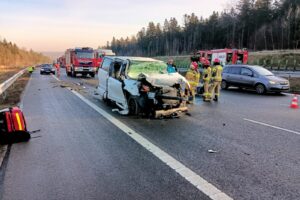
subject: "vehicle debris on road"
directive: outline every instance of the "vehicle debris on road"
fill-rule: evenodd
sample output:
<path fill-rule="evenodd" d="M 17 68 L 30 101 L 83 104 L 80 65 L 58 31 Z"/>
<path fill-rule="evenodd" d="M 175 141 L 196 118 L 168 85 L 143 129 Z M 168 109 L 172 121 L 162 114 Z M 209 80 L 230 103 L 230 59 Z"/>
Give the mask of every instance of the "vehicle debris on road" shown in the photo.
<path fill-rule="evenodd" d="M 23 113 L 19 107 L 12 107 L 6 109 L 0 110 L 0 144 L 9 144 L 28 141 L 31 137 L 29 132 L 27 130 L 25 119 Z"/>
<path fill-rule="evenodd" d="M 218 153 L 220 151 L 216 151 L 211 149 L 207 151 L 210 153 Z"/>

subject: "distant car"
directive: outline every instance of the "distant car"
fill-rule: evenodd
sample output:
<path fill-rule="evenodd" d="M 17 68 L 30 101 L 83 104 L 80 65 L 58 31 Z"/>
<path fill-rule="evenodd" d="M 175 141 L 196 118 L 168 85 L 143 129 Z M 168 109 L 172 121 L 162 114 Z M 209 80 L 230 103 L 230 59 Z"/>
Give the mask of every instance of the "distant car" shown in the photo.
<path fill-rule="evenodd" d="M 273 73 L 266 69 L 260 66 L 248 65 L 226 65 L 223 70 L 223 79 L 221 85 L 222 89 L 227 89 L 231 86 L 248 89 L 254 89 L 259 94 L 263 94 L 269 92 L 273 92 L 278 93 L 290 90 L 290 85 L 288 80 L 274 75 Z"/>
<path fill-rule="evenodd" d="M 45 64 L 41 66 L 40 69 L 40 74 L 52 74 L 50 73 L 55 74 L 55 69 L 52 64 Z"/>
<path fill-rule="evenodd" d="M 192 100 L 190 85 L 185 78 L 178 73 L 167 73 L 167 64 L 161 61 L 149 58 L 125 57 L 105 57 L 104 58 L 98 73 L 99 84 L 98 89 L 100 97 L 104 100 L 115 102 L 120 109 L 118 110 L 120 114 L 128 115 L 138 115 L 139 113 L 143 113 L 158 117 L 168 116 L 182 112 L 186 112 L 188 109 L 186 103 Z"/>

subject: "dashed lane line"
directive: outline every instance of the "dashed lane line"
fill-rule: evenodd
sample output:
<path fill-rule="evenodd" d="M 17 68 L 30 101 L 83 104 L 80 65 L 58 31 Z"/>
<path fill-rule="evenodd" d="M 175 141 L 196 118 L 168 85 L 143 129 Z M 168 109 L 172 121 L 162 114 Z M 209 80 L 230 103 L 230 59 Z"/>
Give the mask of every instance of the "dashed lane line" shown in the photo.
<path fill-rule="evenodd" d="M 203 193 L 213 200 L 231 200 L 233 199 L 203 178 L 190 169 L 167 153 L 155 145 L 135 131 L 102 109 L 72 89 L 71 92 L 92 108 L 108 120 L 134 140 L 171 168 L 174 170 Z"/>
<path fill-rule="evenodd" d="M 269 127 L 280 130 L 285 131 L 290 133 L 294 133 L 295 134 L 300 135 L 300 132 L 292 130 L 286 129 L 287 128 L 282 128 L 277 126 L 271 125 L 266 123 L 253 120 L 245 118 L 243 120 L 257 124 Z"/>

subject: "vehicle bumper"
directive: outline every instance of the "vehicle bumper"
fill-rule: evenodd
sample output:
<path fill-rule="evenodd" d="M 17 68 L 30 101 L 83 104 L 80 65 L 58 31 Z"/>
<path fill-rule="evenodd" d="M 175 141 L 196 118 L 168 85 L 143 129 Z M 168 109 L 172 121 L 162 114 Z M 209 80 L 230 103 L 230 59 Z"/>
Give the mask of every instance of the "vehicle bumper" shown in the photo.
<path fill-rule="evenodd" d="M 187 112 L 188 110 L 189 109 L 185 106 L 183 107 L 176 108 L 165 110 L 159 110 L 155 111 L 155 118 L 163 117 L 165 116 L 169 116 L 175 113 Z"/>
<path fill-rule="evenodd" d="M 268 85 L 270 86 L 266 89 L 270 92 L 275 92 L 288 91 L 290 90 L 290 86 L 288 85 Z"/>
<path fill-rule="evenodd" d="M 96 67 L 75 67 L 74 71 L 77 73 L 87 73 L 85 74 L 91 73 L 95 73 L 97 69 Z"/>
<path fill-rule="evenodd" d="M 55 71 L 40 71 L 40 73 L 45 74 L 49 74 L 53 73 L 54 75 Z"/>

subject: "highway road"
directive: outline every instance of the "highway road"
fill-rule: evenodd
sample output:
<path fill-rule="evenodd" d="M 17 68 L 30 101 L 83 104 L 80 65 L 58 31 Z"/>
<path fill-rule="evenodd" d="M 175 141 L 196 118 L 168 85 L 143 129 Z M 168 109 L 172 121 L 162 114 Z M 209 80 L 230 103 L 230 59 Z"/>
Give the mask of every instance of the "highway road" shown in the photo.
<path fill-rule="evenodd" d="M 63 73 L 59 81 L 52 76 L 44 76 L 34 73 L 25 93 L 22 103 L 30 130 L 41 129 L 30 142 L 12 145 L 2 168 L 0 190 L 1 198 L 5 200 L 64 199 L 224 199 L 300 200 L 300 111 L 288 108 L 293 96 L 287 95 L 257 95 L 253 92 L 236 90 L 222 91 L 220 102 L 204 103 L 199 97 L 190 108 L 190 115 L 184 115 L 178 118 L 156 120 L 146 118 L 122 116 L 112 111 L 113 107 L 102 102 L 94 92 L 96 87 L 86 84 L 76 85 L 86 80 L 68 77 Z M 61 86 L 64 82 L 77 87 L 77 92 Z M 197 187 L 196 179 L 206 183 Z"/>

